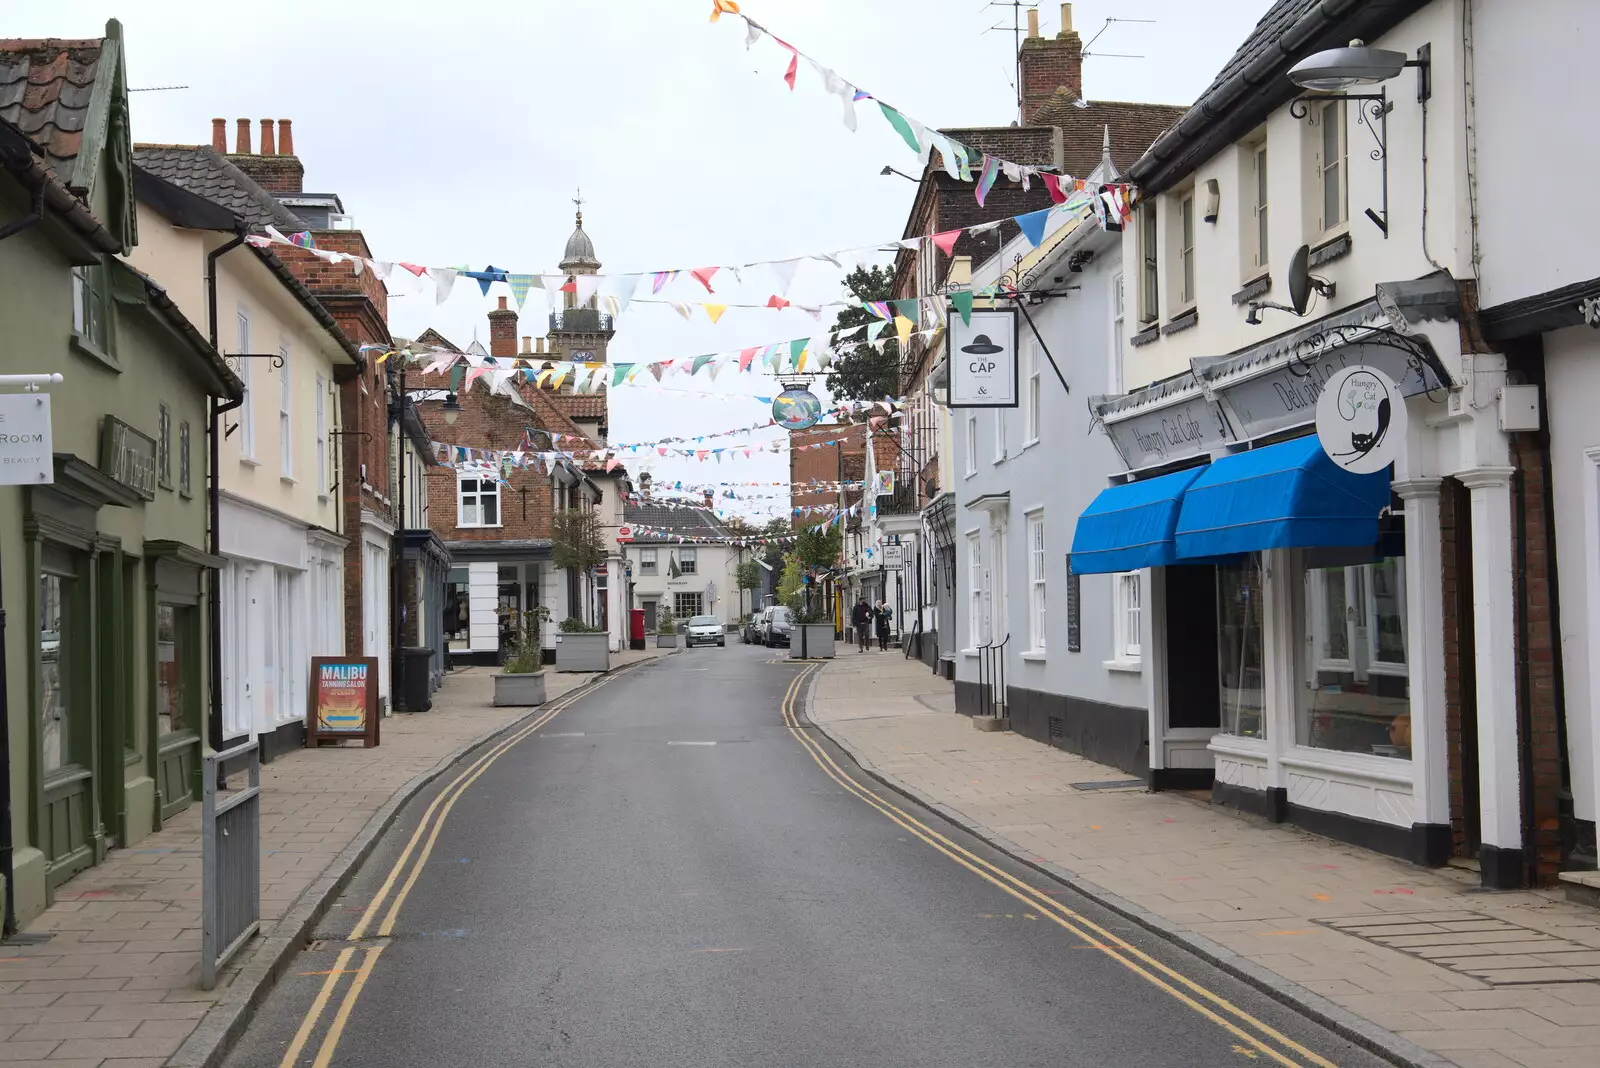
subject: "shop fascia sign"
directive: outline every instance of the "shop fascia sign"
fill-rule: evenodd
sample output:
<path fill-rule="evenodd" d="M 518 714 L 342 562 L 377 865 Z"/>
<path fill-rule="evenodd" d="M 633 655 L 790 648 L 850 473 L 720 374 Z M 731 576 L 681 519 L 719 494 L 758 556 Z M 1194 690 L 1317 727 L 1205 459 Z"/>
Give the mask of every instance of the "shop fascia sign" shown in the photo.
<path fill-rule="evenodd" d="M 1330 381 L 1346 368 L 1364 366 L 1382 371 L 1405 398 L 1443 388 L 1437 367 L 1423 355 L 1425 342 L 1397 346 L 1383 331 L 1361 327 L 1339 329 L 1278 356 L 1250 361 L 1247 355 L 1192 359 L 1190 372 L 1161 387 L 1167 394 L 1123 416 L 1114 407 L 1119 398 L 1094 398 L 1094 403 L 1107 432 L 1129 470 L 1136 471 L 1218 452 L 1234 441 L 1251 441 L 1279 432 L 1315 424 L 1318 399 Z"/>
<path fill-rule="evenodd" d="M 99 466 L 103 473 L 138 493 L 146 500 L 154 499 L 156 473 L 156 444 L 155 439 L 138 431 L 122 421 L 107 415 L 103 420 Z"/>
<path fill-rule="evenodd" d="M 39 392 L 12 394 L 0 393 L 0 485 L 41 485 L 54 483 L 53 448 L 50 395 Z"/>

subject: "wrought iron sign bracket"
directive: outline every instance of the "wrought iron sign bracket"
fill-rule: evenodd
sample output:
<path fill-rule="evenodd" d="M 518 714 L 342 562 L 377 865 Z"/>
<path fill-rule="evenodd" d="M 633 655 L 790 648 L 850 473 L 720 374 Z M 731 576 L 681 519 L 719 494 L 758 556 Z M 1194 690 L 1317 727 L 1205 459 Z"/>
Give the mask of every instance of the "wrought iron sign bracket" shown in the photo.
<path fill-rule="evenodd" d="M 1388 207 L 1387 119 L 1392 106 L 1384 89 L 1372 94 L 1336 94 L 1314 93 L 1302 95 L 1289 104 L 1289 114 L 1296 119 L 1306 121 L 1308 125 L 1317 125 L 1319 109 L 1311 108 L 1311 104 L 1330 102 L 1358 102 L 1357 123 L 1366 127 L 1374 138 L 1377 146 L 1368 153 L 1371 159 L 1381 163 L 1381 205 L 1378 211 L 1368 208 L 1363 212 L 1380 230 L 1386 240 L 1389 234 Z"/>
<path fill-rule="evenodd" d="M 285 359 L 282 353 L 224 353 L 223 357 L 225 362 L 237 373 L 240 366 L 233 361 L 258 358 L 270 360 L 273 368 L 278 369 L 285 366 Z M 231 437 L 232 433 L 238 429 L 240 423 L 234 423 L 224 427 L 224 439 Z"/>

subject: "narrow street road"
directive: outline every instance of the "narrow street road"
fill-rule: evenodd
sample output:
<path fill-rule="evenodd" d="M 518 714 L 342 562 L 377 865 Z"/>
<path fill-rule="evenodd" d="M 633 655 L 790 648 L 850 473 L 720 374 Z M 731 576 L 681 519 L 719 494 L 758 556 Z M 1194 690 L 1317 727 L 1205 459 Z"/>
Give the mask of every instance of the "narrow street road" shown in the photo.
<path fill-rule="evenodd" d="M 458 1065 L 677 1066 L 1069 1066 L 1378 1065 L 1376 1058 L 986 846 L 868 779 L 802 720 L 806 666 L 773 661 L 781 654 L 738 644 L 683 653 L 622 674 L 469 757 L 413 802 L 322 925 L 321 939 L 295 961 L 230 1058 L 232 1068 L 275 1068 L 283 1064 L 375 1068 L 445 1068 Z"/>

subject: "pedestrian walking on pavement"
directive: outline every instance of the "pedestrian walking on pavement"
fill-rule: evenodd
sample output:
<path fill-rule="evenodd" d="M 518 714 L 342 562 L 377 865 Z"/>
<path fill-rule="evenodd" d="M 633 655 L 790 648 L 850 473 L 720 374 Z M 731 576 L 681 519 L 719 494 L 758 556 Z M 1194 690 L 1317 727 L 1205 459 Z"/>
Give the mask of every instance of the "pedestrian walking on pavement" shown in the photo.
<path fill-rule="evenodd" d="M 858 646 L 858 653 L 866 651 L 870 647 L 872 619 L 872 612 L 865 598 L 861 597 L 853 607 L 851 613 L 851 620 Z"/>
<path fill-rule="evenodd" d="M 874 612 L 875 623 L 879 646 L 879 652 L 887 649 L 891 626 L 891 612 L 884 601 L 880 600 Z"/>

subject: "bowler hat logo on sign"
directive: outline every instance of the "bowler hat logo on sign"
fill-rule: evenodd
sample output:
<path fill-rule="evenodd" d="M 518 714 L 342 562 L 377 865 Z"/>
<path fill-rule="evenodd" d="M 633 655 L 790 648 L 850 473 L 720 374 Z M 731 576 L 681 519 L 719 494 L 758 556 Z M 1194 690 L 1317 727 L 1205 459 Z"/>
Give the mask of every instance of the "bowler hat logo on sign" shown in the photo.
<path fill-rule="evenodd" d="M 1329 378 L 1317 400 L 1316 431 L 1324 452 L 1339 466 L 1355 474 L 1368 474 L 1382 471 L 1394 462 L 1404 444 L 1407 427 L 1407 411 L 1404 398 L 1395 382 L 1379 369 L 1365 364 L 1340 369 Z"/>
<path fill-rule="evenodd" d="M 960 351 L 966 353 L 983 355 L 996 353 L 1004 351 L 1002 346 L 993 344 L 988 336 L 984 334 L 977 334 L 971 344 L 962 347 Z"/>

